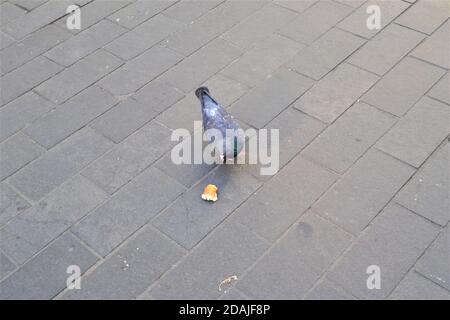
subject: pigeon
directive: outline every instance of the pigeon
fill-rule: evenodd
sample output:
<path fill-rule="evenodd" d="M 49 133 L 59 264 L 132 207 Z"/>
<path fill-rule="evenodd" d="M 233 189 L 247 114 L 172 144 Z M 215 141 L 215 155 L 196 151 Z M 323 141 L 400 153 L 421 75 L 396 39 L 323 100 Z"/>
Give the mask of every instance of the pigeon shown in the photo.
<path fill-rule="evenodd" d="M 208 141 L 214 144 L 214 149 L 216 153 L 224 163 L 229 159 L 233 159 L 236 158 L 243 148 L 245 139 L 243 130 L 241 129 L 239 125 L 225 109 L 211 97 L 208 87 L 200 87 L 195 92 L 195 94 L 200 101 L 201 105 L 203 124 L 203 130 L 206 131 L 209 129 L 216 129 L 221 132 L 223 139 L 218 139 L 218 141 Z M 231 129 L 232 134 L 227 134 L 227 128 L 230 133 Z"/>

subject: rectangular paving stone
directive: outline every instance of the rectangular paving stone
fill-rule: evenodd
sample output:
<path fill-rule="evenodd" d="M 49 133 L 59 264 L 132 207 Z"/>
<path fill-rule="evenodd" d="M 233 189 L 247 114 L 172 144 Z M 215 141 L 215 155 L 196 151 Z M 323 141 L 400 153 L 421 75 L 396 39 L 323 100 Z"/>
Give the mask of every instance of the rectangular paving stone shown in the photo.
<path fill-rule="evenodd" d="M 68 67 L 80 59 L 95 51 L 127 31 L 127 29 L 121 27 L 107 20 L 103 20 L 98 23 L 84 30 L 78 34 L 72 37 L 68 40 L 56 46 L 44 54 L 46 57 L 59 64 Z M 104 3 L 104 7 L 108 5 L 108 3 Z"/>
<path fill-rule="evenodd" d="M 0 200 L 1 198 L 0 207 L 0 226 L 2 226 L 8 221 L 15 216 L 21 212 L 22 212 L 30 207 L 30 204 L 13 190 L 7 183 L 1 181 L 0 186 Z"/>
<path fill-rule="evenodd" d="M 248 51 L 233 63 L 221 71 L 221 74 L 225 75 L 242 83 L 252 87 L 263 81 L 284 63 L 289 60 L 303 48 L 304 46 L 287 38 L 274 34 L 259 43 L 256 43 L 252 49 Z M 279 49 L 283 47 L 283 51 Z"/>
<path fill-rule="evenodd" d="M 11 101 L 53 76 L 63 68 L 44 57 L 37 57 L 11 72 L 1 77 L 0 80 L 2 87 L 1 103 L 4 104 Z"/>
<path fill-rule="evenodd" d="M 450 22 L 446 21 L 443 25 L 428 38 L 422 43 L 412 52 L 412 56 L 414 56 L 447 69 L 450 69 L 450 63 L 449 59 L 450 49 L 450 45 L 448 39 L 450 36 Z"/>
<path fill-rule="evenodd" d="M 294 103 L 294 107 L 326 123 L 330 123 L 334 121 L 346 110 L 378 80 L 378 77 L 366 71 L 346 63 L 343 63 L 322 79 L 299 99 Z"/>
<path fill-rule="evenodd" d="M 430 98 L 424 97 L 376 144 L 376 147 L 392 155 L 397 158 L 407 162 L 416 167 L 420 166 L 432 152 L 443 140 L 449 134 L 449 125 L 448 121 L 449 114 L 449 110 L 448 106 Z"/>
<path fill-rule="evenodd" d="M 368 39 L 372 38 L 376 34 L 390 23 L 410 6 L 408 3 L 401 1 L 370 0 L 362 5 L 346 18 L 338 24 L 339 28 Z M 381 17 L 380 20 L 380 28 L 369 29 L 367 25 L 370 15 L 367 13 L 368 7 L 375 5 L 379 7 Z M 369 11 L 371 15 L 374 12 Z"/>
<path fill-rule="evenodd" d="M 241 51 L 235 47 L 230 45 L 223 40 L 217 39 L 182 61 L 165 73 L 158 79 L 171 84 L 187 93 L 192 90 L 241 55 Z"/>
<path fill-rule="evenodd" d="M 380 111 L 363 103 L 356 103 L 341 117 L 314 140 L 302 153 L 306 158 L 314 160 L 331 169 L 339 173 L 343 173 L 352 166 L 355 161 L 363 154 L 382 136 L 386 133 L 396 120 L 394 117 Z"/>
<path fill-rule="evenodd" d="M 76 29 L 69 30 L 71 33 L 76 34 L 81 32 L 95 24 L 104 18 L 124 7 L 133 2 L 133 0 L 103 0 L 101 1 L 92 1 L 85 5 L 82 9 L 82 17 L 81 28 L 80 30 Z M 61 27 L 66 28 L 67 18 L 64 17 L 54 23 Z"/>
<path fill-rule="evenodd" d="M 391 24 L 385 28 L 382 32 L 378 34 L 352 55 L 347 61 L 352 64 L 377 74 L 381 76 L 385 74 L 424 39 L 424 35 L 415 31 L 395 24 Z M 389 47 L 389 51 L 385 49 Z"/>
<path fill-rule="evenodd" d="M 335 1 L 346 5 L 351 7 L 356 8 L 360 7 L 361 5 L 367 1 L 368 0 L 333 0 Z M 414 0 L 409 0 L 412 1 L 416 1 Z"/>
<path fill-rule="evenodd" d="M 267 4 L 248 18 L 233 27 L 221 36 L 226 40 L 243 49 L 250 49 L 255 43 L 265 39 L 276 30 L 280 28 L 295 18 L 296 18 L 297 14 L 285 8 L 271 4 Z"/>
<path fill-rule="evenodd" d="M 113 143 L 99 134 L 95 133 L 92 129 L 87 128 L 79 131 L 51 150 L 48 151 L 35 161 L 19 171 L 9 178 L 9 183 L 19 190 L 30 199 L 35 201 L 40 199 L 79 171 L 112 147 Z"/>
<path fill-rule="evenodd" d="M 315 202 L 320 196 L 324 192 L 329 188 L 337 178 L 337 176 L 313 163 L 306 160 L 299 156 L 297 156 L 269 181 L 264 184 L 257 192 L 237 209 L 230 218 L 249 227 L 249 228 L 270 241 L 273 242 Z"/>
<path fill-rule="evenodd" d="M 237 224 L 225 223 L 222 224 L 184 259 L 175 267 L 164 275 L 148 292 L 156 299 L 217 299 L 223 291 L 219 291 L 219 284 L 225 279 L 235 274 L 240 279 L 241 274 L 269 247 L 263 240 L 247 230 L 246 228 Z M 222 290 L 227 289 L 223 286 Z"/>
<path fill-rule="evenodd" d="M 27 10 L 31 10 L 39 6 L 48 1 L 49 0 L 9 0 L 9 2 L 10 2 L 21 7 L 26 9 Z"/>
<path fill-rule="evenodd" d="M 230 107 L 230 113 L 237 118 L 256 128 L 262 128 L 276 116 L 285 109 L 312 86 L 313 81 L 293 71 L 285 69 L 281 69 L 258 86 L 254 88 Z"/>
<path fill-rule="evenodd" d="M 15 42 L 13 38 L 12 38 L 6 34 L 4 32 L 0 31 L 0 49 L 2 49 L 6 48 L 11 45 Z"/>
<path fill-rule="evenodd" d="M 429 280 L 420 275 L 413 271 L 412 271 L 403 279 L 395 290 L 390 294 L 389 299 L 396 300 L 450 300 L 450 293 L 443 288 L 435 284 Z"/>
<path fill-rule="evenodd" d="M 302 1 L 292 0 L 274 0 L 273 3 L 280 6 L 290 9 L 297 12 L 301 13 L 310 7 L 319 0 L 306 0 Z"/>
<path fill-rule="evenodd" d="M 185 23 L 189 23 L 195 20 L 212 9 L 216 7 L 220 4 L 224 2 L 224 0 L 189 0 L 178 2 L 162 12 L 167 16 Z"/>
<path fill-rule="evenodd" d="M 268 2 L 265 1 L 228 1 L 215 8 L 178 32 L 170 36 L 166 41 L 167 46 L 184 55 L 188 56 L 215 38 L 222 34 L 233 26 L 252 14 Z"/>
<path fill-rule="evenodd" d="M 421 61 L 408 57 L 405 58 L 388 73 L 370 90 L 362 97 L 363 101 L 398 116 L 402 116 L 441 78 L 444 74 L 443 70 Z"/>
<path fill-rule="evenodd" d="M 267 124 L 266 129 L 279 129 L 279 149 L 280 167 L 282 167 L 293 158 L 321 132 L 325 128 L 325 124 L 293 108 L 288 108 Z M 268 137 L 268 148 L 271 148 L 270 144 L 270 140 Z"/>
<path fill-rule="evenodd" d="M 22 133 L 19 133 L 5 141 L 0 144 L 0 151 L 1 155 L 0 164 L 0 179 L 2 180 L 6 178 L 14 173 L 18 170 L 25 166 L 30 162 L 37 158 L 44 153 L 44 149 Z"/>
<path fill-rule="evenodd" d="M 61 186 L 38 203 L 29 209 L 15 216 L 0 232 L 0 236 L 2 240 L 0 244 L 1 249 L 16 261 L 21 264 L 38 252 L 42 249 L 66 230 L 74 223 L 80 219 L 99 204 L 106 200 L 107 196 L 104 192 L 81 176 L 78 176 Z"/>
<path fill-rule="evenodd" d="M 18 40 L 31 33 L 47 25 L 61 17 L 66 15 L 66 10 L 69 5 L 74 4 L 73 1 L 59 0 L 52 0 L 45 3 L 24 15 L 21 16 L 8 23 L 4 27 L 4 31 Z"/>
<path fill-rule="evenodd" d="M 317 286 L 310 291 L 305 298 L 307 300 L 354 300 L 356 298 L 346 292 L 341 288 L 337 285 L 333 283 L 329 280 L 325 278 L 324 280 L 320 282 Z"/>
<path fill-rule="evenodd" d="M 249 298 L 234 286 L 229 289 L 224 290 L 223 294 L 217 299 L 219 300 L 249 300 Z"/>
<path fill-rule="evenodd" d="M 289 67 L 300 73 L 312 78 L 318 80 L 334 68 L 361 46 L 365 42 L 362 39 L 349 33 L 336 29 L 331 29 L 308 47 L 300 51 L 287 65 Z"/>
<path fill-rule="evenodd" d="M 162 40 L 183 26 L 183 24 L 173 19 L 171 19 L 161 14 L 159 14 L 143 23 L 134 29 L 120 36 L 105 46 L 105 49 L 124 60 L 129 60 L 137 56 Z"/>
<path fill-rule="evenodd" d="M 13 271 L 16 267 L 12 261 L 5 255 L 1 252 L 0 253 L 0 280 L 4 278 Z"/>
<path fill-rule="evenodd" d="M 80 238 L 102 255 L 105 256 L 147 222 L 165 207 L 169 205 L 178 195 L 186 189 L 174 180 L 159 170 L 151 167 L 126 186 L 108 201 L 93 212 L 72 229 Z"/>
<path fill-rule="evenodd" d="M 327 276 L 333 281 L 337 283 L 354 296 L 361 299 L 385 299 L 397 285 L 436 236 L 437 231 L 436 227 L 424 219 L 397 205 L 392 205 L 385 208 L 362 236 L 358 239 L 353 247 L 348 251 L 344 255 Z M 367 268 L 372 265 L 376 265 L 380 268 L 381 276 L 381 288 L 374 290 L 367 289 Z"/>
<path fill-rule="evenodd" d="M 423 216 L 440 225 L 445 226 L 450 219 L 449 213 L 450 209 L 448 194 L 449 194 L 449 176 L 448 172 L 449 156 L 449 152 L 448 143 L 444 142 L 444 145 L 435 152 L 419 170 L 416 174 L 398 194 L 395 199 L 399 203 L 411 210 Z"/>
<path fill-rule="evenodd" d="M 329 190 L 314 205 L 312 210 L 331 220 L 345 230 L 353 234 L 358 235 L 382 209 L 409 178 L 415 172 L 413 168 L 379 151 L 373 149 L 367 153 Z"/>
<path fill-rule="evenodd" d="M 7 73 L 22 65 L 30 60 L 35 58 L 44 52 L 57 45 L 70 37 L 70 33 L 53 25 L 49 25 L 32 34 L 24 39 L 15 43 L 4 50 L 0 51 L 1 67 L 1 74 Z"/>
<path fill-rule="evenodd" d="M 51 148 L 66 138 L 109 109 L 118 102 L 117 99 L 107 92 L 96 86 L 91 86 L 57 108 L 38 119 L 24 129 L 24 132 L 40 144 L 47 148 Z"/>
<path fill-rule="evenodd" d="M 38 93 L 56 104 L 62 103 L 71 97 L 94 83 L 106 75 L 119 67 L 123 63 L 120 59 L 101 49 L 100 49 L 85 57 L 42 84 L 35 89 Z"/>
<path fill-rule="evenodd" d="M 183 57 L 170 49 L 159 46 L 155 46 L 122 66 L 104 78 L 99 83 L 99 85 L 110 92 L 116 95 L 124 95 L 133 93 L 156 77 L 176 64 L 183 59 Z"/>
<path fill-rule="evenodd" d="M 18 6 L 15 5 L 8 2 L 4 2 L 0 4 L 0 25 L 3 25 L 25 14 L 27 11 Z"/>
<path fill-rule="evenodd" d="M 153 228 L 148 225 L 140 231 L 138 235 L 129 241 L 87 276 L 83 278 L 83 284 L 81 290 L 74 290 L 68 291 L 63 295 L 62 299 L 134 299 L 143 292 L 167 270 L 174 264 L 184 255 L 185 251 Z M 114 281 L 111 281 L 110 274 L 114 274 Z"/>
<path fill-rule="evenodd" d="M 160 230 L 169 236 L 185 248 L 191 249 L 235 209 L 261 185 L 262 183 L 239 167 L 232 168 L 229 164 L 216 169 L 204 179 L 204 183 L 200 183 L 185 193 L 155 219 L 152 223 Z M 220 201 L 213 205 L 201 199 L 200 195 L 203 191 L 205 183 L 217 185 L 220 191 Z"/>
<path fill-rule="evenodd" d="M 306 44 L 310 44 L 315 40 L 334 26 L 345 17 L 352 12 L 352 8 L 345 5 L 330 1 L 323 1 L 315 4 L 296 17 L 295 19 L 283 27 L 279 29 L 279 33 L 298 42 Z M 306 3 L 303 5 L 307 5 L 309 1 L 297 1 L 300 3 Z"/>
<path fill-rule="evenodd" d="M 446 1 L 432 1 L 420 0 L 417 2 L 398 18 L 394 21 L 399 24 L 418 31 L 428 34 L 430 34 L 442 24 L 449 16 L 449 3 Z"/>
<path fill-rule="evenodd" d="M 449 74 L 447 73 L 438 83 L 434 85 L 434 86 L 428 93 L 429 96 L 446 103 L 450 105 L 450 93 L 448 89 L 450 87 L 450 83 Z"/>
<path fill-rule="evenodd" d="M 286 235 L 282 237 L 256 265 L 252 267 L 236 286 L 244 292 L 257 299 L 301 299 L 319 276 L 351 243 L 351 236 L 345 233 L 335 226 L 312 213 L 308 212 L 295 224 L 290 229 Z"/>
<path fill-rule="evenodd" d="M 2 300 L 5 299 L 34 299 L 51 299 L 67 287 L 66 282 L 69 275 L 66 271 L 69 266 L 73 265 L 77 265 L 83 273 L 97 262 L 97 258 L 77 240 L 72 236 L 68 235 L 64 235 L 52 244 L 28 263 L 2 282 L 0 284 L 0 296 Z"/>
<path fill-rule="evenodd" d="M 232 103 L 236 101 L 251 89 L 246 85 L 242 83 L 223 75 L 223 74 L 218 73 L 206 80 L 202 85 L 207 86 L 214 95 L 216 101 L 226 108 L 228 108 Z M 195 97 L 195 91 L 189 94 L 193 94 Z"/>
<path fill-rule="evenodd" d="M 108 17 L 109 20 L 113 21 L 118 24 L 129 29 L 132 29 L 160 12 L 170 6 L 174 4 L 177 0 L 159 0 L 151 1 L 141 0 L 137 0 L 132 4 L 127 6 L 116 12 Z"/>
<path fill-rule="evenodd" d="M 441 231 L 438 237 L 428 249 L 418 262 L 415 269 L 424 276 L 439 285 L 450 291 L 450 254 L 448 245 L 450 240 L 448 226 Z"/>
<path fill-rule="evenodd" d="M 170 130 L 153 121 L 143 127 L 138 131 L 123 141 L 112 150 L 100 158 L 82 172 L 83 175 L 87 177 L 101 187 L 106 191 L 111 194 L 131 180 L 146 168 L 162 156 L 165 152 L 169 150 L 173 143 L 170 139 Z"/>

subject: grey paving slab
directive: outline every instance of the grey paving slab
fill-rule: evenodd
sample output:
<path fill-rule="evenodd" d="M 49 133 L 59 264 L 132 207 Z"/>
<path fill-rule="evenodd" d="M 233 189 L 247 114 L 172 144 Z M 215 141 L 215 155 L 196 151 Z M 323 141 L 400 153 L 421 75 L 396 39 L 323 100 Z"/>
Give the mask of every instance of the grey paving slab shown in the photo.
<path fill-rule="evenodd" d="M 184 192 L 185 188 L 179 184 L 174 180 L 159 170 L 154 168 L 150 168 L 126 186 L 104 204 L 98 208 L 72 229 L 78 236 L 103 256 L 105 256 L 147 222 L 165 207 L 169 205 L 177 196 Z"/>
<path fill-rule="evenodd" d="M 157 228 L 169 236 L 187 249 L 191 249 L 235 209 L 262 184 L 259 181 L 249 174 L 238 168 L 234 168 L 230 165 L 226 165 L 218 168 L 194 187 L 185 193 L 152 222 Z M 200 198 L 204 188 L 208 184 L 215 184 L 219 189 L 219 193 L 220 201 L 213 203 L 206 202 Z"/>
<path fill-rule="evenodd" d="M 227 108 L 233 103 L 243 96 L 244 94 L 248 92 L 250 88 L 246 85 L 242 83 L 223 75 L 222 73 L 216 74 L 204 82 L 203 85 L 207 86 L 214 95 L 215 99 L 223 106 Z M 195 96 L 195 93 L 189 93 L 192 94 Z"/>
<path fill-rule="evenodd" d="M 71 66 L 65 69 L 57 75 L 43 83 L 35 89 L 38 93 L 53 102 L 58 104 L 64 102 L 73 96 L 94 83 L 117 68 L 123 63 L 120 59 L 101 49 L 100 49 L 90 54 Z"/>
<path fill-rule="evenodd" d="M 17 99 L 11 102 L 0 109 L 0 141 L 3 141 L 41 116 L 53 108 L 53 104 L 31 91 L 23 95 Z"/>
<path fill-rule="evenodd" d="M 133 93 L 159 75 L 181 61 L 183 57 L 170 49 L 159 46 L 155 46 L 131 60 L 104 78 L 99 83 L 99 85 L 110 92 L 116 95 L 124 95 Z"/>
<path fill-rule="evenodd" d="M 69 30 L 71 33 L 76 34 L 85 30 L 111 14 L 128 5 L 134 1 L 132 0 L 103 0 L 99 1 L 92 1 L 90 2 L 82 8 L 82 15 L 81 28 Z M 67 18 L 64 17 L 54 23 L 63 28 L 66 28 Z"/>
<path fill-rule="evenodd" d="M 444 70 L 413 58 L 408 57 L 404 59 L 390 71 L 370 90 L 362 97 L 362 101 L 366 102 L 390 113 L 400 116 L 404 115 L 444 74 Z"/>
<path fill-rule="evenodd" d="M 280 6 L 296 11 L 299 13 L 301 13 L 310 7 L 319 0 L 306 0 L 302 1 L 292 0 L 274 0 L 273 3 Z"/>
<path fill-rule="evenodd" d="M 354 246 L 348 251 L 344 255 L 328 274 L 329 278 L 340 285 L 348 292 L 361 299 L 379 299 L 386 298 L 399 283 L 436 236 L 438 231 L 436 227 L 424 219 L 397 205 L 390 205 L 384 209 L 367 230 L 356 242 Z M 367 282 L 370 275 L 366 273 L 368 267 L 376 264 L 380 269 L 381 289 L 368 289 Z"/>
<path fill-rule="evenodd" d="M 221 300 L 249 300 L 249 298 L 238 289 L 236 288 L 238 287 L 234 286 L 229 289 L 225 289 L 224 288 L 223 293 L 218 299 Z"/>
<path fill-rule="evenodd" d="M 279 35 L 273 34 L 260 42 L 256 43 L 250 50 L 246 52 L 238 59 L 230 65 L 221 71 L 221 73 L 227 76 L 251 87 L 255 86 L 260 82 L 271 76 L 272 73 L 301 50 L 304 46 L 294 41 Z M 279 49 L 283 47 L 283 51 Z"/>
<path fill-rule="evenodd" d="M 57 63 L 66 67 L 71 65 L 80 59 L 95 51 L 127 31 L 125 28 L 118 26 L 118 25 L 107 20 L 103 20 L 98 23 L 84 30 L 83 31 L 60 44 L 56 46 L 44 54 L 48 58 Z"/>
<path fill-rule="evenodd" d="M 225 279 L 231 276 L 236 275 L 239 279 L 242 274 L 268 247 L 265 242 L 242 226 L 230 223 L 226 223 L 221 225 L 206 239 L 184 259 L 168 272 L 150 289 L 149 293 L 156 299 L 213 299 L 219 297 L 223 291 L 219 291 L 219 284 Z"/>
<path fill-rule="evenodd" d="M 185 23 L 189 23 L 195 20 L 204 14 L 216 7 L 220 4 L 224 2 L 224 0 L 198 0 L 200 1 L 192 0 L 178 2 L 172 6 L 167 9 L 163 11 L 163 14 L 180 21 Z"/>
<path fill-rule="evenodd" d="M 138 0 L 133 3 L 125 7 L 111 15 L 107 18 L 118 24 L 129 29 L 132 29 L 167 8 L 174 4 L 177 0 L 160 0 L 152 1 Z"/>
<path fill-rule="evenodd" d="M 445 226 L 450 219 L 449 200 L 448 196 L 449 192 L 449 175 L 447 170 L 449 161 L 449 151 L 448 144 L 444 142 L 444 145 L 435 152 L 419 170 L 415 176 L 408 183 L 398 194 L 395 199 L 400 204 L 440 225 Z"/>
<path fill-rule="evenodd" d="M 439 286 L 428 280 L 422 276 L 414 272 L 410 272 L 400 283 L 396 289 L 392 293 L 389 297 L 389 299 L 396 300 L 450 300 L 450 293 L 443 288 Z"/>
<path fill-rule="evenodd" d="M 171 84 L 187 93 L 192 90 L 230 63 L 242 54 L 240 50 L 221 39 L 217 39 L 185 59 L 158 78 Z"/>
<path fill-rule="evenodd" d="M 449 111 L 448 106 L 430 98 L 424 97 L 384 136 L 380 140 L 377 144 L 376 147 L 416 167 L 420 166 L 438 145 L 442 142 L 449 132 L 449 122 L 448 124 Z"/>
<path fill-rule="evenodd" d="M 62 67 L 44 57 L 37 57 L 11 72 L 0 78 L 2 88 L 1 103 L 4 104 L 9 102 L 15 99 L 29 90 L 50 78 L 60 71 Z"/>
<path fill-rule="evenodd" d="M 307 158 L 316 161 L 329 168 L 339 173 L 343 173 L 351 167 L 356 160 L 366 152 L 379 138 L 383 136 L 396 121 L 394 117 L 376 109 L 363 103 L 356 103 L 312 142 L 302 153 Z"/>
<path fill-rule="evenodd" d="M 309 292 L 305 298 L 307 300 L 354 300 L 356 298 L 346 292 L 340 287 L 329 280 L 325 278 L 315 287 Z"/>
<path fill-rule="evenodd" d="M 8 2 L 5 2 L 0 4 L 0 25 L 3 25 L 25 14 L 27 11 L 23 9 L 20 7 Z"/>
<path fill-rule="evenodd" d="M 66 230 L 74 223 L 80 219 L 99 204 L 106 200 L 106 194 L 94 185 L 82 177 L 78 176 L 61 186 L 38 203 L 29 209 L 15 216 L 0 232 L 1 241 L 0 246 L 4 252 L 16 261 L 21 264 L 37 253 Z"/>
<path fill-rule="evenodd" d="M 351 7 L 356 8 L 360 7 L 361 5 L 367 1 L 368 0 L 333 0 L 339 3 L 341 3 Z M 411 0 L 413 1 L 415 0 Z"/>
<path fill-rule="evenodd" d="M 166 83 L 156 80 L 154 80 L 137 91 L 137 93 L 133 95 L 133 99 L 152 108 L 155 112 L 159 113 L 165 110 L 178 101 L 184 97 L 184 95 L 181 91 Z"/>
<path fill-rule="evenodd" d="M 83 127 L 88 123 L 109 109 L 117 103 L 117 99 L 110 94 L 99 87 L 94 85 L 88 88 L 64 103 L 54 110 L 44 115 L 25 128 L 24 132 L 40 144 L 46 148 L 50 148 L 56 145 Z"/>
<path fill-rule="evenodd" d="M 15 42 L 13 38 L 4 33 L 5 32 L 0 31 L 0 49 L 3 49 L 9 46 Z"/>
<path fill-rule="evenodd" d="M 434 86 L 428 93 L 429 96 L 446 103 L 450 105 L 450 91 L 447 89 L 450 87 L 450 83 L 449 74 L 447 73 L 438 83 L 434 85 Z"/>
<path fill-rule="evenodd" d="M 48 247 L 28 263 L 6 279 L 0 283 L 0 297 L 5 300 L 14 299 L 36 299 L 40 300 L 53 298 L 61 291 L 66 288 L 67 279 L 71 274 L 66 272 L 68 267 L 72 265 L 78 266 L 82 273 L 95 264 L 97 258 L 77 240 L 73 237 L 69 235 L 64 235 Z"/>
<path fill-rule="evenodd" d="M 129 60 L 137 56 L 151 47 L 164 39 L 172 33 L 181 28 L 183 24 L 173 19 L 171 19 L 161 14 L 159 14 L 143 23 L 134 29 L 124 34 L 105 46 L 105 49 L 119 57 L 125 60 Z"/>
<path fill-rule="evenodd" d="M 31 10 L 39 6 L 48 1 L 49 0 L 9 0 L 9 2 L 10 2 L 21 7 L 26 9 L 27 10 Z"/>
<path fill-rule="evenodd" d="M 426 37 L 422 34 L 413 30 L 395 24 L 391 24 L 369 41 L 351 56 L 347 61 L 352 64 L 382 76 L 393 67 L 406 55 L 413 49 Z M 389 47 L 389 51 L 385 49 Z"/>
<path fill-rule="evenodd" d="M 22 133 L 18 133 L 0 144 L 0 152 L 1 156 L 0 163 L 0 179 L 2 180 L 13 174 L 20 169 L 44 153 L 44 149 Z"/>
<path fill-rule="evenodd" d="M 424 276 L 439 285 L 450 291 L 450 253 L 448 249 L 448 245 L 450 240 L 448 226 L 443 230 L 442 230 L 438 237 L 417 263 L 415 269 Z"/>
<path fill-rule="evenodd" d="M 15 43 L 4 50 L 0 51 L 1 67 L 1 73 L 4 74 L 11 71 L 43 53 L 70 37 L 70 33 L 53 25 L 49 25 L 32 34 L 24 39 Z"/>
<path fill-rule="evenodd" d="M 19 17 L 8 23 L 4 27 L 4 31 L 18 40 L 29 34 L 66 15 L 66 10 L 69 5 L 73 4 L 73 1 L 59 0 L 51 0 L 39 6 L 26 14 Z"/>
<path fill-rule="evenodd" d="M 269 3 L 253 14 L 249 18 L 244 20 L 223 34 L 222 37 L 240 48 L 249 49 L 256 43 L 264 39 L 269 35 L 286 24 L 297 16 L 296 13 L 282 7 Z"/>
<path fill-rule="evenodd" d="M 1 252 L 0 253 L 0 280 L 1 280 L 13 271 L 14 271 L 16 267 L 12 261 L 5 255 Z"/>
<path fill-rule="evenodd" d="M 313 204 L 331 185 L 337 178 L 335 175 L 313 163 L 306 160 L 299 156 L 297 156 L 267 183 L 266 183 L 250 198 L 235 211 L 230 219 L 243 224 L 270 241 L 273 242 Z"/>
<path fill-rule="evenodd" d="M 107 139 L 96 133 L 91 129 L 86 128 L 79 131 L 57 146 L 44 154 L 39 158 L 17 172 L 9 178 L 9 183 L 15 187 L 31 200 L 37 201 L 68 179 L 112 147 L 113 143 Z"/>
<path fill-rule="evenodd" d="M 276 116 L 285 109 L 312 86 L 313 81 L 292 71 L 285 69 L 281 69 L 258 86 L 254 88 L 230 107 L 230 114 L 256 128 L 262 128 Z"/>
<path fill-rule="evenodd" d="M 364 44 L 364 40 L 349 33 L 336 29 L 331 29 L 308 47 L 300 51 L 287 65 L 289 67 L 300 73 L 317 80 L 321 78 L 334 68 L 362 45 Z"/>
<path fill-rule="evenodd" d="M 337 68 L 322 79 L 318 83 L 295 102 L 294 107 L 324 122 L 329 123 L 334 121 L 346 110 L 378 80 L 378 77 L 366 71 L 346 63 L 341 63 Z"/>
<path fill-rule="evenodd" d="M 170 140 L 170 130 L 155 122 L 153 120 L 135 133 L 124 140 L 112 150 L 100 158 L 83 171 L 83 175 L 87 177 L 101 187 L 106 191 L 111 194 L 127 183 L 163 155 L 174 144 Z"/>
<path fill-rule="evenodd" d="M 372 37 L 385 27 L 410 6 L 408 3 L 401 1 L 392 1 L 370 0 L 362 5 L 350 15 L 337 25 L 342 29 L 363 37 L 368 38 Z M 369 14 L 367 13 L 368 7 L 374 5 L 378 6 L 381 15 L 380 22 L 380 28 L 369 29 L 367 25 Z"/>
<path fill-rule="evenodd" d="M 178 32 L 169 37 L 166 41 L 167 46 L 186 56 L 191 54 L 239 22 L 252 14 L 258 9 L 267 3 L 267 1 L 244 1 L 246 2 L 227 1 L 207 13 Z"/>
<path fill-rule="evenodd" d="M 306 44 L 310 44 L 333 27 L 340 21 L 352 12 L 352 8 L 336 2 L 330 1 L 320 1 L 311 6 L 286 25 L 278 30 L 279 33 L 298 42 Z M 304 5 L 308 5 L 308 1 L 297 1 Z"/>
<path fill-rule="evenodd" d="M 353 165 L 349 171 L 328 191 L 313 206 L 314 211 L 331 220 L 345 230 L 357 235 L 363 230 L 391 199 L 407 180 L 411 177 L 415 170 L 410 166 L 399 161 L 379 151 L 372 149 Z"/>
<path fill-rule="evenodd" d="M 30 207 L 30 204 L 18 194 L 5 182 L 0 182 L 0 196 L 1 200 L 0 207 L 0 226 L 2 226 L 8 221 L 16 215 Z"/>
<path fill-rule="evenodd" d="M 151 227 L 146 225 L 134 238 L 129 241 L 111 256 L 109 257 L 90 274 L 83 278 L 82 289 L 67 291 L 62 298 L 67 299 L 133 299 L 138 296 L 184 255 L 185 251 L 180 247 Z M 114 281 L 111 281 L 110 274 L 114 274 Z"/>
<path fill-rule="evenodd" d="M 449 3 L 446 1 L 436 0 L 438 1 L 433 1 L 419 0 L 404 13 L 398 18 L 394 21 L 397 23 L 418 31 L 428 34 L 430 34 L 442 24 L 449 16 Z M 419 19 L 416 17 L 422 17 Z"/>
<path fill-rule="evenodd" d="M 450 53 L 450 45 L 448 41 L 450 34 L 450 22 L 446 22 L 428 38 L 413 51 L 412 55 L 421 59 L 442 67 L 450 70 L 450 59 L 448 58 Z"/>
<path fill-rule="evenodd" d="M 266 255 L 252 267 L 237 285 L 243 292 L 257 299 L 301 299 L 322 273 L 350 243 L 351 237 L 330 223 L 309 212 L 303 216 L 297 224 L 293 225 L 285 236 L 272 247 Z"/>

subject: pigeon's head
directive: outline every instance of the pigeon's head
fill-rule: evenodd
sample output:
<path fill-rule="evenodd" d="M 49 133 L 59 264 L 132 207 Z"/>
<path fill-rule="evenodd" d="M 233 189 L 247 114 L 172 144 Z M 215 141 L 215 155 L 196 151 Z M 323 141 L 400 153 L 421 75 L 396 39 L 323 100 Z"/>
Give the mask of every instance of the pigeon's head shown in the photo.
<path fill-rule="evenodd" d="M 197 98 L 201 100 L 202 95 L 205 93 L 209 95 L 209 89 L 206 87 L 198 87 L 200 88 L 196 89 L 195 94 L 197 97 Z"/>

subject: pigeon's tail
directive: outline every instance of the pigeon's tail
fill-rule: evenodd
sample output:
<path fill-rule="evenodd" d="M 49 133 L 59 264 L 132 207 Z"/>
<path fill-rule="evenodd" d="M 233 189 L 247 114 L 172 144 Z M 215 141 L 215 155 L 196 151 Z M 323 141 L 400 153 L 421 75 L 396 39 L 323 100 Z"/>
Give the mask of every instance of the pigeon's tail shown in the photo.
<path fill-rule="evenodd" d="M 206 93 L 208 96 L 209 94 L 209 89 L 206 87 L 198 87 L 200 88 L 196 89 L 195 94 L 199 100 L 202 100 L 202 95 Z"/>

